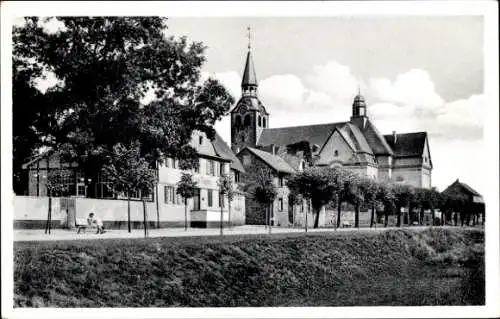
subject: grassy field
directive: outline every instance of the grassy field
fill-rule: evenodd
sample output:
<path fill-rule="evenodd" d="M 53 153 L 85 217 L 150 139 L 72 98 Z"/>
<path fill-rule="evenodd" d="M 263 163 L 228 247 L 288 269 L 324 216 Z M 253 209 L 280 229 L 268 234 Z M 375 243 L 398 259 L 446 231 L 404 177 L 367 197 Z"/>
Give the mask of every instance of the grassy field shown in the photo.
<path fill-rule="evenodd" d="M 14 293 L 15 307 L 159 307 L 302 306 L 364 306 L 387 305 L 415 306 L 422 305 L 484 305 L 484 233 L 481 229 L 435 228 L 423 230 L 391 230 L 380 232 L 350 232 L 303 234 L 279 234 L 267 236 L 244 236 L 218 237 L 98 240 L 55 242 L 31 242 L 15 243 Z"/>

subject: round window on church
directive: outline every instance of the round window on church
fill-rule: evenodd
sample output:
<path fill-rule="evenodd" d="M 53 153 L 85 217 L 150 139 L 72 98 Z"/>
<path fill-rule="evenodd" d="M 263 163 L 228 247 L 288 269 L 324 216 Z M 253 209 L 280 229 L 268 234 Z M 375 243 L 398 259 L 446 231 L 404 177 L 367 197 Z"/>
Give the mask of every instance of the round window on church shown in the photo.
<path fill-rule="evenodd" d="M 334 152 L 334 156 L 337 157 L 338 155 L 338 150 L 335 150 Z"/>

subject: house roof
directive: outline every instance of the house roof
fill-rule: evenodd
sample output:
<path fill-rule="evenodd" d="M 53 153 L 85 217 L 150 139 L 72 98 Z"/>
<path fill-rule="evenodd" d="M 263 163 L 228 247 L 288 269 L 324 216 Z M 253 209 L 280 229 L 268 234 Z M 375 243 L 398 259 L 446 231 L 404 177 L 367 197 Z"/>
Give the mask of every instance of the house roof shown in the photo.
<path fill-rule="evenodd" d="M 40 154 L 30 157 L 26 163 L 22 164 L 22 169 L 26 169 L 27 168 L 32 164 L 46 157 L 51 155 L 56 152 L 52 149 L 50 148 L 44 151 Z"/>
<path fill-rule="evenodd" d="M 248 147 L 245 148 L 248 149 L 248 150 L 278 172 L 290 173 L 294 173 L 295 171 L 284 159 L 279 156 L 260 150 L 254 148 Z"/>
<path fill-rule="evenodd" d="M 448 192 L 452 190 L 454 188 L 460 187 L 463 190 L 471 195 L 475 196 L 479 196 L 482 197 L 482 195 L 480 194 L 466 183 L 460 182 L 458 179 L 446 188 L 444 192 Z"/>
<path fill-rule="evenodd" d="M 384 137 L 393 150 L 395 157 L 415 157 L 422 156 L 424 149 L 427 136 L 427 132 L 416 132 L 410 133 L 397 134 L 395 143 L 393 135 L 384 135 Z"/>
<path fill-rule="evenodd" d="M 213 139 L 212 144 L 217 154 L 222 157 L 227 158 L 231 160 L 231 164 L 230 167 L 240 172 L 244 172 L 245 171 L 243 166 L 239 160 L 232 151 L 227 144 L 220 136 L 217 132 L 215 135 L 214 141 Z"/>
<path fill-rule="evenodd" d="M 321 148 L 336 127 L 341 127 L 347 123 L 345 122 L 338 122 L 340 123 L 319 124 L 315 125 L 273 128 L 268 128 L 263 130 L 258 141 L 257 146 L 265 146 L 272 145 L 283 146 L 296 143 L 303 141 L 308 141 L 312 147 L 312 145 L 316 144 Z"/>

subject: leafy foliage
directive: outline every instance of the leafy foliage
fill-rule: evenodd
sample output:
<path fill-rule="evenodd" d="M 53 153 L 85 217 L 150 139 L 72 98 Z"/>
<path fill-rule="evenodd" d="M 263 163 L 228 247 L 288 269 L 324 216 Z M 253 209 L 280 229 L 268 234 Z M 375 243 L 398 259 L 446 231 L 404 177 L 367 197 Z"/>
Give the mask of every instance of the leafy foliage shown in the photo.
<path fill-rule="evenodd" d="M 245 178 L 246 182 L 242 189 L 252 198 L 256 201 L 262 204 L 269 204 L 276 198 L 277 194 L 277 190 L 276 186 L 273 181 L 273 178 L 270 172 L 262 168 L 258 167 L 253 167 L 246 169 Z"/>
<path fill-rule="evenodd" d="M 150 168 L 149 164 L 140 154 L 139 146 L 135 144 L 127 146 L 120 143 L 114 146 L 111 154 L 107 158 L 102 170 L 112 184 L 113 189 L 118 193 L 124 192 L 128 196 L 131 192 L 140 191 L 143 197 L 149 194 L 153 188 L 157 178 L 155 169 Z"/>
<path fill-rule="evenodd" d="M 195 191 L 197 186 L 197 184 L 193 179 L 191 174 L 183 172 L 180 179 L 177 184 L 177 188 L 176 193 L 182 196 L 185 200 L 191 198 L 195 195 Z"/>
<path fill-rule="evenodd" d="M 197 165 L 196 153 L 189 143 L 193 130 L 204 132 L 210 138 L 214 136 L 213 124 L 234 104 L 234 99 L 218 81 L 210 78 L 201 84 L 200 70 L 205 60 L 205 46 L 198 42 L 189 43 L 185 37 L 166 36 L 166 19 L 155 17 L 52 17 L 64 25 L 58 32 L 49 32 L 43 28 L 44 20 L 29 17 L 23 26 L 13 29 L 15 71 L 15 90 L 14 119 L 27 114 L 26 121 L 14 122 L 15 132 L 15 148 L 19 150 L 23 146 L 30 150 L 39 146 L 38 142 L 57 148 L 66 160 L 77 161 L 87 177 L 96 174 L 104 164 L 103 159 L 113 155 L 115 145 L 137 145 L 140 154 L 152 168 L 157 162 L 161 163 L 166 156 L 179 159 L 182 168 L 190 168 Z M 32 103 L 40 95 L 33 90 L 33 80 L 50 71 L 59 82 L 43 96 L 49 101 L 40 105 Z M 37 139 L 25 128 L 33 126 Z M 21 98 L 25 92 L 26 100 Z"/>

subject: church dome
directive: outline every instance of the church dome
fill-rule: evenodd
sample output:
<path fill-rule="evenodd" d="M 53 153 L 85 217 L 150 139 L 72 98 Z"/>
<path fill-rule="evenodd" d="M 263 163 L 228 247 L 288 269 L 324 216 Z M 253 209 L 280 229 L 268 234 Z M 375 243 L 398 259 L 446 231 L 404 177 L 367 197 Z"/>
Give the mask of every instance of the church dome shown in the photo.
<path fill-rule="evenodd" d="M 353 102 L 353 106 L 362 107 L 366 107 L 366 102 L 364 96 L 360 95 L 362 94 L 357 94 L 354 99 Z"/>

